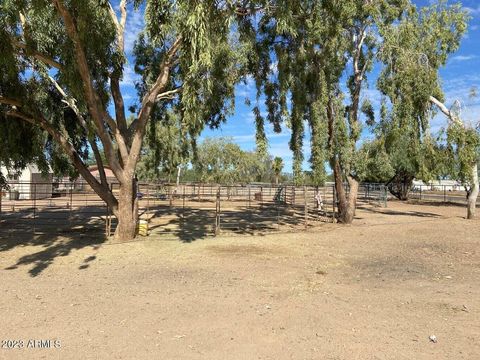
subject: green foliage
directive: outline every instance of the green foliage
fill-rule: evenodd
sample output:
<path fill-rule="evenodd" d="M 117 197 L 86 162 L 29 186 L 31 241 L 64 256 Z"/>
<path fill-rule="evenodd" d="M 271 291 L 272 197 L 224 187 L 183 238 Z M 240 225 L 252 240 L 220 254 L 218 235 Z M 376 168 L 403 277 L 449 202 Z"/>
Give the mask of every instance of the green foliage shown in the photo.
<path fill-rule="evenodd" d="M 371 165 L 367 166 L 369 170 L 365 174 L 365 181 L 388 182 L 395 174 L 403 174 L 408 177 L 420 179 L 427 181 L 431 180 L 441 174 L 442 170 L 441 162 L 434 161 L 440 155 L 438 146 L 428 133 L 422 132 L 416 121 L 408 121 L 396 118 L 393 110 L 388 110 L 384 101 L 382 101 L 381 118 L 378 124 L 374 124 L 373 131 L 376 135 L 376 139 L 369 143 L 364 144 L 362 151 L 370 153 L 373 157 L 367 160 Z"/>
<path fill-rule="evenodd" d="M 385 149 L 385 145 L 383 141 L 378 141 L 365 142 L 360 149 L 358 158 L 359 160 L 357 167 L 360 171 L 362 179 L 367 182 L 380 183 L 384 183 L 390 180 L 394 176 L 395 172 L 394 168 L 391 163 L 391 160 Z"/>
<path fill-rule="evenodd" d="M 31 161 L 49 163 L 55 171 L 73 175 L 83 163 L 91 162 L 94 158 L 89 154 L 95 142 L 120 181 L 124 170 L 128 178 L 135 172 L 124 167 L 135 167 L 138 156 L 131 145 L 134 137 L 144 138 L 145 126 L 133 121 L 126 130 L 121 122 L 126 116 L 122 100 L 115 99 L 115 116 L 108 112 L 113 96 L 115 79 L 121 82 L 127 59 L 118 38 L 116 20 L 111 15 L 119 3 L 103 0 L 70 1 L 28 0 L 23 1 L 3 0 L 0 5 L 0 100 L 13 99 L 21 105 L 16 107 L 25 117 L 12 116 L 12 103 L 0 105 L 1 121 L 28 121 L 34 125 L 18 126 L 19 138 L 34 138 L 30 145 L 6 137 L 6 132 L 0 133 L 1 142 L 10 148 L 0 158 L 16 167 L 20 167 Z M 145 13 L 145 27 L 135 45 L 132 62 L 141 79 L 137 85 L 139 100 L 130 109 L 137 121 L 144 109 L 154 124 L 147 132 L 150 138 L 147 145 L 154 157 L 144 159 L 170 172 L 185 154 L 186 148 L 195 147 L 195 140 L 205 126 L 218 127 L 234 109 L 234 85 L 245 76 L 248 48 L 240 24 L 244 17 L 236 13 L 237 2 L 199 1 L 165 1 L 150 0 L 146 1 L 133 1 L 133 6 Z M 161 91 L 173 90 L 178 91 L 153 103 L 143 101 L 168 65 L 168 80 Z M 78 158 L 74 168 L 64 149 L 71 143 Z M 38 120 L 44 118 L 50 129 L 49 136 L 45 136 L 46 125 Z M 132 16 L 131 2 L 127 1 L 127 16 Z M 63 19 L 65 11 L 71 18 L 72 24 Z M 58 138 L 53 132 L 66 140 L 60 147 Z M 121 153 L 122 148 L 132 160 L 128 161 Z M 254 11 L 255 1 L 246 7 Z M 81 116 L 86 124 L 81 124 Z"/>
<path fill-rule="evenodd" d="M 303 144 L 305 125 L 309 125 L 312 137 L 310 162 L 315 183 L 325 182 L 325 163 L 339 158 L 344 175 L 359 177 L 362 172 L 354 166 L 358 157 L 356 145 L 362 131 L 359 116 L 361 110 L 367 117 L 369 122 L 373 122 L 373 107 L 367 102 L 359 106 L 361 83 L 372 68 L 375 58 L 375 51 L 380 48 L 379 29 L 394 23 L 404 11 L 409 2 L 405 0 L 385 0 L 366 3 L 353 0 L 343 1 L 275 1 L 277 7 L 265 12 L 258 22 L 258 33 L 252 40 L 255 54 L 251 56 L 254 60 L 249 63 L 249 69 L 256 81 L 258 94 L 265 94 L 265 105 L 268 111 L 267 119 L 273 126 L 275 131 L 281 131 L 281 123 L 291 128 L 292 135 L 289 144 L 293 154 L 293 170 L 296 183 L 302 182 Z M 329 102 L 334 102 L 335 120 L 334 128 L 327 129 L 327 109 Z M 257 139 L 263 140 L 263 119 L 257 116 Z M 347 77 L 347 93 L 342 93 L 341 81 Z M 250 28 L 255 30 L 255 24 L 251 23 Z M 356 69 L 350 69 L 353 63 Z"/>
<path fill-rule="evenodd" d="M 178 62 L 171 77 L 171 88 L 181 88 L 180 96 L 171 99 L 169 106 L 182 118 L 183 134 L 188 134 L 193 138 L 198 136 L 206 124 L 213 128 L 219 127 L 234 110 L 234 87 L 245 75 L 243 63 L 246 62 L 244 45 L 232 30 L 235 19 L 234 12 L 214 0 L 200 2 L 184 1 L 146 1 L 145 14 L 146 28 L 135 44 L 134 53 L 136 58 L 135 71 L 142 76 L 142 82 L 136 86 L 141 97 L 149 89 L 158 77 L 161 63 L 165 57 L 169 46 L 175 38 L 182 37 L 182 45 Z M 162 104 L 154 112 L 153 120 L 161 118 L 166 104 Z"/>
<path fill-rule="evenodd" d="M 156 181 L 163 176 L 170 177 L 176 173 L 179 166 L 185 169 L 191 157 L 191 148 L 188 139 L 188 134 L 184 134 L 185 129 L 183 129 L 179 116 L 172 112 L 166 112 L 164 118 L 151 122 L 147 133 L 141 158 L 137 168 L 137 175 L 140 180 Z"/>
<path fill-rule="evenodd" d="M 419 10 L 412 6 L 403 15 L 399 22 L 380 28 L 383 44 L 377 58 L 385 64 L 378 80 L 378 88 L 387 98 L 382 103 L 380 123 L 372 124 L 377 137 L 377 143 L 382 145 L 396 174 L 404 174 L 428 181 L 437 176 L 448 176 L 446 168 L 453 170 L 449 175 L 459 179 L 451 166 L 447 166 L 446 154 L 443 143 L 451 143 L 455 139 L 460 140 L 459 131 L 454 124 L 450 122 L 449 136 L 442 142 L 436 144 L 429 135 L 429 122 L 434 114 L 430 99 L 431 95 L 442 100 L 443 94 L 440 85 L 439 70 L 446 62 L 449 55 L 458 49 L 462 37 L 466 29 L 467 15 L 459 4 L 449 6 L 445 0 Z M 469 158 L 458 154 L 455 163 L 461 158 Z M 461 144 L 457 149 L 463 149 Z M 467 170 L 461 166 L 462 171 Z"/>
<path fill-rule="evenodd" d="M 480 149 L 480 134 L 476 129 L 464 127 L 457 123 L 449 125 L 446 132 L 446 158 L 446 167 L 449 175 L 465 184 L 471 184 L 473 179 L 471 171 L 472 165 L 478 162 Z"/>
<path fill-rule="evenodd" d="M 272 165 L 272 161 L 269 157 L 254 151 L 254 152 L 243 151 L 237 144 L 233 143 L 231 139 L 227 138 L 207 138 L 198 147 L 198 159 L 193 163 L 193 167 L 202 182 L 209 182 L 221 184 L 243 184 L 258 181 L 271 181 L 273 176 Z"/>
<path fill-rule="evenodd" d="M 280 157 L 275 157 L 273 160 L 272 165 L 272 169 L 275 175 L 278 176 L 281 174 L 284 166 L 283 159 Z"/>

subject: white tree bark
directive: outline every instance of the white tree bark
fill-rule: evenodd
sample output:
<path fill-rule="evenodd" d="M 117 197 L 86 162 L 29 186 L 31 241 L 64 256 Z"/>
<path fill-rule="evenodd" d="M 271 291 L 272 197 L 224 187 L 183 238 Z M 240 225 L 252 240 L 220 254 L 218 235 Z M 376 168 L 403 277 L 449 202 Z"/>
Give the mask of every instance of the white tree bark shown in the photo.
<path fill-rule="evenodd" d="M 467 219 L 474 219 L 476 210 L 476 204 L 479 193 L 479 187 L 478 168 L 476 160 L 472 165 L 470 171 L 471 181 L 469 193 L 467 199 Z M 434 97 L 430 95 L 430 102 L 439 108 L 441 112 L 445 114 L 451 122 L 455 123 L 463 127 L 466 125 L 461 121 L 459 117 L 451 111 L 440 101 Z"/>
<path fill-rule="evenodd" d="M 475 218 L 476 208 L 476 204 L 479 193 L 479 188 L 478 167 L 476 163 L 472 168 L 472 172 L 471 176 L 472 178 L 472 182 L 467 200 L 467 219 L 473 219 Z"/>

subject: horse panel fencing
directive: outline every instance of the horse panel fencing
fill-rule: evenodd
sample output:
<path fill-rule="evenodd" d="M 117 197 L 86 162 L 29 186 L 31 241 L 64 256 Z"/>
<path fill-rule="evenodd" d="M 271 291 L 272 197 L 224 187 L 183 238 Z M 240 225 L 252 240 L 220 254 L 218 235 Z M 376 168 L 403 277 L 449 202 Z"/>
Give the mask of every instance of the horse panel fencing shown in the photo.
<path fill-rule="evenodd" d="M 139 183 L 137 191 L 139 218 L 148 221 L 150 232 L 162 235 L 175 235 L 187 241 L 197 237 L 217 234 L 221 232 L 244 233 L 279 231 L 289 231 L 310 226 L 319 222 L 333 222 L 338 208 L 335 191 L 333 184 L 328 184 L 322 187 L 260 184 L 236 185 L 222 185 L 189 183 L 175 184 L 157 183 Z M 0 234 L 22 232 L 45 233 L 60 233 L 70 231 L 104 231 L 107 236 L 114 233 L 116 222 L 111 210 L 90 187 L 87 183 L 78 181 L 74 183 L 12 183 L 9 191 L 3 191 L 0 197 Z M 359 202 L 375 202 L 386 206 L 385 187 L 367 184 L 359 188 Z M 110 184 L 113 193 L 117 195 L 120 189 L 118 184 Z"/>

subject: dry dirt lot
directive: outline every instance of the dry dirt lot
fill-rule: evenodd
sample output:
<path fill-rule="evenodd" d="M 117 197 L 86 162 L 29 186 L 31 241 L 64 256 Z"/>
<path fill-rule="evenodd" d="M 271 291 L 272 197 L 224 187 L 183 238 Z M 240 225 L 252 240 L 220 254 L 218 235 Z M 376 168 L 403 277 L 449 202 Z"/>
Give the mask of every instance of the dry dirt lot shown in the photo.
<path fill-rule="evenodd" d="M 305 232 L 259 236 L 229 236 L 200 239 L 187 243 L 178 240 L 152 237 L 125 244 L 104 243 L 92 235 L 1 240 L 0 245 L 0 339 L 4 348 L 0 349 L 1 359 L 344 359 L 480 359 L 480 221 L 467 221 L 462 218 L 465 211 L 460 207 L 414 205 L 391 202 L 387 209 L 367 207 L 358 211 L 355 226 L 324 224 Z M 29 340 L 59 340 L 60 344 L 42 342 L 47 348 L 33 348 Z M 24 341 L 22 349 L 6 349 L 14 343 L 5 340 Z M 429 335 L 436 335 L 437 343 L 429 341 Z"/>

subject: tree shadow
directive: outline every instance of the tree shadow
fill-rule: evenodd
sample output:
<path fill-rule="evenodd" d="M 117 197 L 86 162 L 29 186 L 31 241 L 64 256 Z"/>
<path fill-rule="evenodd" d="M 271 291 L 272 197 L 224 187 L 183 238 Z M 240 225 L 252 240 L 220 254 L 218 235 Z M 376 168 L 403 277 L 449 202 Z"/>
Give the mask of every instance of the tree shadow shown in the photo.
<path fill-rule="evenodd" d="M 38 276 L 59 257 L 67 256 L 73 251 L 89 247 L 96 251 L 106 240 L 105 233 L 105 223 L 101 216 L 105 214 L 105 207 L 89 207 L 87 208 L 78 208 L 75 213 L 62 209 L 49 209 L 36 213 L 34 218 L 28 208 L 12 213 L 3 213 L 0 222 L 0 252 L 5 252 L 16 247 L 41 247 L 39 251 L 20 257 L 15 263 L 4 270 L 12 270 L 22 266 L 33 265 L 27 272 L 33 277 Z M 87 257 L 79 268 L 80 270 L 88 268 L 90 262 L 97 258 L 93 255 Z"/>
<path fill-rule="evenodd" d="M 443 216 L 438 214 L 429 212 L 411 211 L 405 211 L 391 210 L 383 208 L 360 207 L 358 208 L 362 210 L 363 211 L 365 211 L 373 213 L 386 215 L 393 216 L 400 216 L 423 217 L 436 218 L 440 218 Z"/>
<path fill-rule="evenodd" d="M 259 205 L 220 209 L 220 226 L 219 233 L 224 234 L 251 235 L 260 235 L 277 231 L 294 228 L 304 224 L 304 212 L 303 207 L 298 207 L 274 204 L 261 204 Z M 149 228 L 151 234 L 160 235 L 169 235 L 177 238 L 181 241 L 187 243 L 215 235 L 215 219 L 216 213 L 214 208 L 195 208 L 190 206 L 178 208 L 163 206 L 152 207 L 153 215 Z"/>
<path fill-rule="evenodd" d="M 430 200 L 432 201 L 425 200 L 409 199 L 406 203 L 414 205 L 421 205 L 439 207 L 453 207 L 451 206 L 457 207 L 466 208 L 466 201 L 462 202 L 456 202 L 448 201 L 444 202 L 442 201 L 438 201 Z M 479 206 L 480 202 L 477 202 L 477 206 Z"/>

